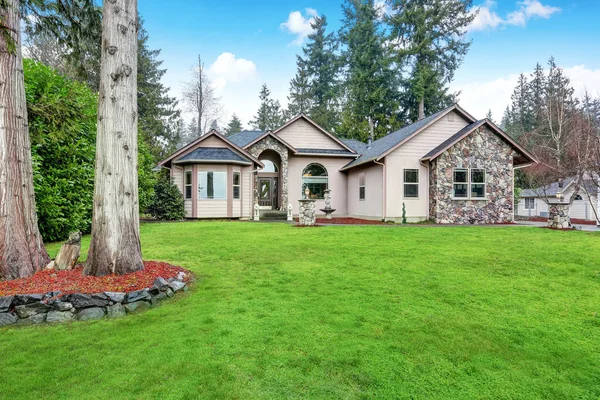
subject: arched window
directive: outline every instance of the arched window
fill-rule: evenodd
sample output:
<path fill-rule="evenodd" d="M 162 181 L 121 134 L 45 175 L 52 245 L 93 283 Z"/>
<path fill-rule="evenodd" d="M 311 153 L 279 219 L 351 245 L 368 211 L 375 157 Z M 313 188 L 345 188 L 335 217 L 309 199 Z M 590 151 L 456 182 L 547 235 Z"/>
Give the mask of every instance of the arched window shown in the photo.
<path fill-rule="evenodd" d="M 574 200 L 583 200 L 582 196 L 578 194 L 578 195 L 575 196 Z"/>
<path fill-rule="evenodd" d="M 308 187 L 310 194 L 309 192 L 308 198 L 313 199 L 324 199 L 324 192 L 328 187 L 328 174 L 326 168 L 319 164 L 314 163 L 309 165 L 303 170 L 302 179 L 302 198 L 306 198 L 305 191 Z"/>
<path fill-rule="evenodd" d="M 276 164 L 269 160 L 263 160 L 265 159 L 261 160 L 260 160 L 264 165 L 264 170 L 263 168 L 262 172 L 278 172 L 278 168 Z"/>

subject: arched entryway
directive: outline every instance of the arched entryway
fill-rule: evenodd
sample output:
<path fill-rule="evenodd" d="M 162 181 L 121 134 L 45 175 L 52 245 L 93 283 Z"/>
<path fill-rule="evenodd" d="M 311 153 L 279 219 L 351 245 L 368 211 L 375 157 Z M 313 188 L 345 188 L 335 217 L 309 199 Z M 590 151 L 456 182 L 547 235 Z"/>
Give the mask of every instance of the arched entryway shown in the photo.
<path fill-rule="evenodd" d="M 263 163 L 265 167 L 257 172 L 257 180 L 258 202 L 260 209 L 267 210 L 276 210 L 281 208 L 282 200 L 280 184 L 281 180 L 281 157 L 277 151 L 267 149 L 260 154 L 258 158 Z"/>

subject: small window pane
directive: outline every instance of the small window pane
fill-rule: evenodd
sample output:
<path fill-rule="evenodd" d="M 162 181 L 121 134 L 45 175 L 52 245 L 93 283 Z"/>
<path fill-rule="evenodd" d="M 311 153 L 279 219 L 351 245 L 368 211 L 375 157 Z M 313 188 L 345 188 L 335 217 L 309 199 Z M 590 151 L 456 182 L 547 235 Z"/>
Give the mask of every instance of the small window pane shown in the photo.
<path fill-rule="evenodd" d="M 404 187 L 404 197 L 410 197 L 415 198 L 413 197 L 418 197 L 418 184 L 405 184 Z"/>
<path fill-rule="evenodd" d="M 485 184 L 471 184 L 471 197 L 477 198 L 481 198 L 485 197 Z"/>
<path fill-rule="evenodd" d="M 467 183 L 468 181 L 468 173 L 466 169 L 455 169 L 454 172 L 454 182 L 461 183 Z"/>
<path fill-rule="evenodd" d="M 187 185 L 191 185 L 192 183 L 192 175 L 191 171 L 187 171 L 185 174 L 185 184 Z"/>
<path fill-rule="evenodd" d="M 482 169 L 472 169 L 471 172 L 471 182 L 474 183 L 485 183 L 485 171 Z"/>
<path fill-rule="evenodd" d="M 240 185 L 240 173 L 238 172 L 234 172 L 233 175 L 233 185 Z"/>
<path fill-rule="evenodd" d="M 191 199 L 192 197 L 192 186 L 190 185 L 185 187 L 185 199 Z"/>
<path fill-rule="evenodd" d="M 534 198 L 525 198 L 525 209 L 534 209 Z"/>
<path fill-rule="evenodd" d="M 240 187 L 238 186 L 234 186 L 233 189 L 233 198 L 235 199 L 239 199 L 240 197 Z"/>
<path fill-rule="evenodd" d="M 303 174 L 303 176 L 314 176 L 312 177 L 321 176 L 325 177 L 327 176 L 327 172 L 325 168 L 322 165 L 318 164 L 310 164 L 304 169 Z"/>
<path fill-rule="evenodd" d="M 365 195 L 366 193 L 365 188 L 366 187 L 363 186 L 359 187 L 359 200 L 365 200 Z"/>
<path fill-rule="evenodd" d="M 226 199 L 227 185 L 227 172 L 213 172 L 213 199 Z"/>
<path fill-rule="evenodd" d="M 454 197 L 461 198 L 467 198 L 468 193 L 468 185 L 466 184 L 454 184 Z"/>
<path fill-rule="evenodd" d="M 269 160 L 260 160 L 264 165 L 264 169 L 261 171 L 266 172 L 272 172 L 270 173 L 278 172 L 278 168 L 276 164 Z"/>
<path fill-rule="evenodd" d="M 418 170 L 416 169 L 405 169 L 404 172 L 404 182 L 407 183 L 418 183 Z"/>
<path fill-rule="evenodd" d="M 214 197 L 214 179 L 213 172 L 207 172 L 207 196 L 209 199 L 213 199 Z"/>

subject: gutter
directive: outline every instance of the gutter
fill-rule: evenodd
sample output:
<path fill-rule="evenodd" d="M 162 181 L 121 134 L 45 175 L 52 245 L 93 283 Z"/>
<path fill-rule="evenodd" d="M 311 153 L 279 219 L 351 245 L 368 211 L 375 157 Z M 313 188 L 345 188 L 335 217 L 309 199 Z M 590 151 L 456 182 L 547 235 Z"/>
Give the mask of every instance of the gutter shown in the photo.
<path fill-rule="evenodd" d="M 382 219 L 385 223 L 386 215 L 386 211 L 387 189 L 386 169 L 386 165 L 385 162 L 383 163 L 378 162 L 377 160 L 373 160 L 374 163 L 382 166 L 383 185 L 382 192 L 383 190 L 382 203 Z"/>

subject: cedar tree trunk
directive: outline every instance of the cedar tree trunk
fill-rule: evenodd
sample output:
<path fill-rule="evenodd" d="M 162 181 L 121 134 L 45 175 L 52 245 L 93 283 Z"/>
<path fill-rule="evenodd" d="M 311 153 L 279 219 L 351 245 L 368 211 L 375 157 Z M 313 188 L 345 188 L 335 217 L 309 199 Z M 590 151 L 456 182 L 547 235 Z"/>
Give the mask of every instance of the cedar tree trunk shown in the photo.
<path fill-rule="evenodd" d="M 0 12 L 3 33 L 0 37 L 0 278 L 7 280 L 31 276 L 35 272 L 46 266 L 51 261 L 45 248 L 38 228 L 34 193 L 31 148 L 28 126 L 21 46 L 19 0 L 5 0 Z"/>
<path fill-rule="evenodd" d="M 100 88 L 99 93 L 94 201 L 91 243 L 84 273 L 89 275 L 102 276 L 113 273 L 124 274 L 143 269 L 139 231 L 137 118 L 137 0 L 105 0 L 103 8 Z"/>

